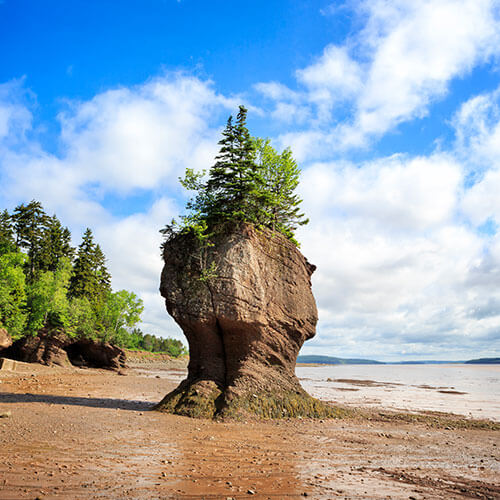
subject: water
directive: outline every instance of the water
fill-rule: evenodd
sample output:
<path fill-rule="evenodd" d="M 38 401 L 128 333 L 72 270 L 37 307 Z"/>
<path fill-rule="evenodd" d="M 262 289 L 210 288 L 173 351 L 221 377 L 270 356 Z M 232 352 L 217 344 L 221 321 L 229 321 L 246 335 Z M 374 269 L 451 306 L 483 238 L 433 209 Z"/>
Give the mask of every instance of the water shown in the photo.
<path fill-rule="evenodd" d="M 317 398 L 350 406 L 373 407 L 409 411 L 435 411 L 459 414 L 476 418 L 486 418 L 500 422 L 500 365 L 476 365 L 455 364 L 451 365 L 342 365 L 298 366 L 296 372 L 304 389 Z"/>

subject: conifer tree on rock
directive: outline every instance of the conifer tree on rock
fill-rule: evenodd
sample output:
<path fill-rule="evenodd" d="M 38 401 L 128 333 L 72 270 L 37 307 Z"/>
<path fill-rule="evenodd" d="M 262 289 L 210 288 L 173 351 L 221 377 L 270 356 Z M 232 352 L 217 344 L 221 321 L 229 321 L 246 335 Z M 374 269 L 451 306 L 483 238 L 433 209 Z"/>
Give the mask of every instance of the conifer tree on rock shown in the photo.
<path fill-rule="evenodd" d="M 288 149 L 278 155 L 266 141 L 253 141 L 246 127 L 246 109 L 241 106 L 235 125 L 230 117 L 220 142 L 220 152 L 205 182 L 202 175 L 188 169 L 181 184 L 196 191 L 196 197 L 187 204 L 188 214 L 181 217 L 181 226 L 167 225 L 162 231 L 166 238 L 162 246 L 164 262 L 160 290 L 169 312 L 182 329 L 189 343 L 190 356 L 188 378 L 157 405 L 157 409 L 189 416 L 214 418 L 223 417 L 245 418 L 249 415 L 277 418 L 297 416 L 321 417 L 338 415 L 338 411 L 313 398 L 304 391 L 294 373 L 298 352 L 305 341 L 314 336 L 317 314 L 310 278 L 315 268 L 298 252 L 293 232 L 298 225 L 308 222 L 299 211 L 300 199 L 293 193 L 298 183 L 299 170 Z"/>

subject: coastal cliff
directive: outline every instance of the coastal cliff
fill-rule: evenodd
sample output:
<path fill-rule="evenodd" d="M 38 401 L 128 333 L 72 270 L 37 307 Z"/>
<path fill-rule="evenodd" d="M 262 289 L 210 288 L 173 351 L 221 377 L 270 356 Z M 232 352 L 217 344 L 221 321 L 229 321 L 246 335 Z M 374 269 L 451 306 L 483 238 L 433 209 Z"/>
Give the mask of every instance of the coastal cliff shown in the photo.
<path fill-rule="evenodd" d="M 294 372 L 298 353 L 304 342 L 314 336 L 317 319 L 317 308 L 312 294 L 310 277 L 316 267 L 309 263 L 292 242 L 280 234 L 267 229 L 259 230 L 248 224 L 237 224 L 214 235 L 210 246 L 202 247 L 192 233 L 179 234 L 164 244 L 164 268 L 162 273 L 160 290 L 169 312 L 182 329 L 189 343 L 190 359 L 187 378 L 160 402 L 156 409 L 191 416 L 213 417 L 224 416 L 239 417 L 250 414 L 266 417 L 310 416 L 323 417 L 333 414 L 333 410 L 310 396 L 302 389 Z M 203 273 L 209 268 L 212 274 Z"/>

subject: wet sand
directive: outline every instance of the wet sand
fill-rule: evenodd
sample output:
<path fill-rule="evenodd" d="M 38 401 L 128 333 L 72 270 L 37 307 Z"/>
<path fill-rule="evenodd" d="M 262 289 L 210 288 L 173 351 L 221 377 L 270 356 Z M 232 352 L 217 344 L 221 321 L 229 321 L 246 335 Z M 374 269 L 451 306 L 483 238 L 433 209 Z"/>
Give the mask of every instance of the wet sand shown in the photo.
<path fill-rule="evenodd" d="M 415 498 L 500 498 L 500 431 L 468 421 L 429 413 L 416 423 L 406 416 L 366 410 L 343 420 L 258 421 L 214 423 L 150 411 L 151 407 L 178 383 L 170 378 L 155 378 L 147 369 L 127 371 L 125 376 L 98 370 L 49 369 L 38 367 L 26 372 L 0 372 L 0 415 L 7 413 L 0 421 L 0 499 L 42 498 L 85 499 L 101 498 L 146 499 L 204 498 L 209 499 L 284 498 Z"/>

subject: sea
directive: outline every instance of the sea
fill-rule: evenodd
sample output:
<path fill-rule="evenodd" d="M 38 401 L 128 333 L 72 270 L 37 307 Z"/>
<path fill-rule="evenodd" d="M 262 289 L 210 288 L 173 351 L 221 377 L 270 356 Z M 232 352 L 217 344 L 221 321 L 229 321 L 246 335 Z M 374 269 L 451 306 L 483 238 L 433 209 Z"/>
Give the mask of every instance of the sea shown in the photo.
<path fill-rule="evenodd" d="M 419 364 L 415 365 L 302 365 L 296 367 L 296 374 L 305 390 L 318 399 L 341 404 L 346 406 L 379 408 L 412 412 L 431 411 L 443 412 L 496 421 L 500 421 L 500 365 L 458 364 Z"/>

